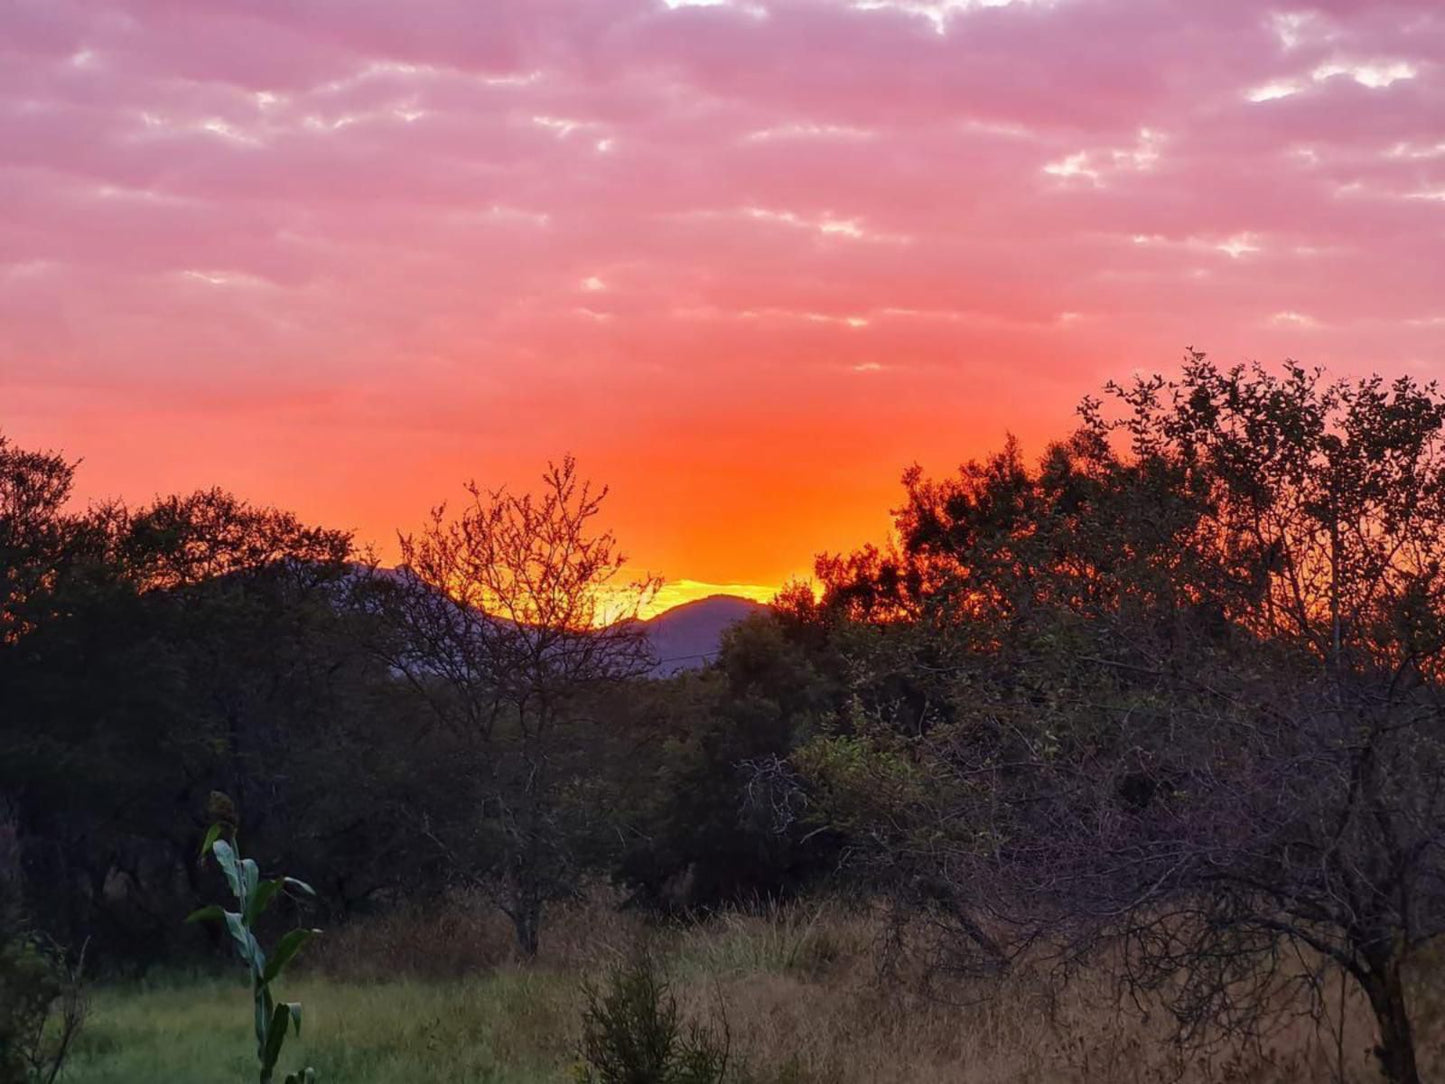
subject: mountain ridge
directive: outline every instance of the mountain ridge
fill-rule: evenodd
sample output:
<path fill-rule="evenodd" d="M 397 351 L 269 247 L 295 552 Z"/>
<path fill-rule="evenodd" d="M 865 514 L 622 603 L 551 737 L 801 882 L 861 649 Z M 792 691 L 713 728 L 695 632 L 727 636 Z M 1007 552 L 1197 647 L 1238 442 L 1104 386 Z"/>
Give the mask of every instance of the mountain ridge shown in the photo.
<path fill-rule="evenodd" d="M 740 596 L 719 593 L 679 604 L 642 622 L 650 643 L 658 661 L 651 671 L 652 677 L 666 677 L 703 666 L 717 655 L 723 633 L 735 623 L 768 610 L 768 605 Z"/>
<path fill-rule="evenodd" d="M 650 617 L 638 621 L 658 662 L 647 672 L 650 677 L 667 677 L 706 665 L 718 653 L 723 633 L 735 623 L 768 610 L 768 605 L 743 596 L 720 592 L 680 603 Z M 399 579 L 407 575 L 401 568 L 379 568 L 378 572 L 389 578 Z"/>

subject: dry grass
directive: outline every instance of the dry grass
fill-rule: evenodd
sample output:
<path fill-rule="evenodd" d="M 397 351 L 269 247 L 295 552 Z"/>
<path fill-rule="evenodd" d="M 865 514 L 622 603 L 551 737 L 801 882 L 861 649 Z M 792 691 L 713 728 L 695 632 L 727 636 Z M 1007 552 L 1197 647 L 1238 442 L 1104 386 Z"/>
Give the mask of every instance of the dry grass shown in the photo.
<path fill-rule="evenodd" d="M 497 969 L 521 964 L 511 923 L 488 898 L 478 893 L 454 892 L 444 898 L 422 903 L 406 904 L 329 933 L 311 951 L 305 966 L 335 980 L 367 982 L 403 975 L 426 980 L 454 980 L 478 976 Z M 582 903 L 553 906 L 547 913 L 536 967 L 544 971 L 588 971 L 625 953 L 645 932 L 640 923 L 619 911 L 616 896 L 600 886 Z"/>
<path fill-rule="evenodd" d="M 1337 1081 L 1334 1032 L 1307 1018 L 1293 1020 L 1268 1041 L 1181 1060 L 1168 1043 L 1164 1021 L 1118 1005 L 1103 981 L 1080 979 L 1060 991 L 1027 974 L 994 984 L 931 985 L 927 997 L 907 960 L 883 973 L 883 925 L 878 916 L 834 903 L 763 907 L 685 926 L 652 927 L 604 900 L 556 910 L 544 932 L 542 958 L 528 968 L 514 959 L 509 925 L 480 899 L 455 897 L 441 904 L 368 920 L 333 934 L 294 990 L 308 1006 L 307 1051 L 330 1078 L 349 1083 L 565 1080 L 577 1045 L 581 984 L 645 945 L 662 961 L 685 1013 L 727 1025 L 740 1084 L 1123 1084 L 1178 1080 L 1190 1084 L 1276 1084 Z M 131 989 L 103 992 L 84 1055 L 71 1079 L 86 1084 L 134 1079 L 233 1080 L 246 1057 L 244 1004 L 226 987 L 208 984 L 188 989 Z M 1445 984 L 1422 967 L 1414 995 L 1425 1079 L 1445 1079 Z M 1370 1056 L 1373 1029 L 1358 997 L 1345 1004 L 1345 1082 L 1368 1084 L 1378 1079 Z"/>

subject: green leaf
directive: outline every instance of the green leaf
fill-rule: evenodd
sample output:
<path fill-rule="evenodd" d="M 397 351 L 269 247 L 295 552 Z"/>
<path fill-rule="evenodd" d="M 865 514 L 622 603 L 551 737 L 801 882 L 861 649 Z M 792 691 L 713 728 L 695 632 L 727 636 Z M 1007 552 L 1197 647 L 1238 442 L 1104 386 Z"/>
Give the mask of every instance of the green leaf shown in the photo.
<path fill-rule="evenodd" d="M 200 854 L 203 859 L 211 850 L 212 846 L 220 836 L 223 830 L 222 825 L 218 823 L 213 823 L 208 829 L 201 845 L 200 850 Z"/>
<path fill-rule="evenodd" d="M 284 935 L 277 944 L 270 961 L 262 976 L 262 981 L 268 983 L 278 976 L 302 947 L 321 931 L 313 929 L 295 929 Z"/>
<path fill-rule="evenodd" d="M 313 897 L 317 895 L 316 891 L 307 883 L 292 877 L 285 877 L 283 880 L 285 885 L 289 888 L 295 889 Z"/>
<path fill-rule="evenodd" d="M 240 864 L 240 869 L 242 885 L 248 905 L 260 882 L 259 867 L 253 859 L 244 859 Z"/>
<path fill-rule="evenodd" d="M 245 897 L 244 888 L 235 851 L 229 843 L 224 840 L 218 839 L 212 844 L 212 850 L 225 875 L 232 892 L 237 899 L 244 901 Z"/>
<path fill-rule="evenodd" d="M 186 924 L 205 921 L 223 921 L 225 913 L 222 908 L 217 905 L 211 904 L 198 909 L 189 914 L 185 920 Z"/>
<path fill-rule="evenodd" d="M 265 1046 L 261 1053 L 262 1073 L 264 1077 L 269 1077 L 277 1062 L 286 1036 L 287 1025 L 289 1020 L 289 1008 L 284 1004 L 277 1004 L 274 1008 L 268 1027 Z"/>
<path fill-rule="evenodd" d="M 236 943 L 238 955 L 252 970 L 258 976 L 262 974 L 266 966 L 266 959 L 258 941 L 244 920 L 243 916 L 236 912 L 222 911 L 222 916 L 233 939 Z"/>
<path fill-rule="evenodd" d="M 261 882 L 250 897 L 245 914 L 246 925 L 254 925 L 259 918 L 266 910 L 275 894 L 279 891 L 282 885 L 282 881 L 273 879 Z"/>

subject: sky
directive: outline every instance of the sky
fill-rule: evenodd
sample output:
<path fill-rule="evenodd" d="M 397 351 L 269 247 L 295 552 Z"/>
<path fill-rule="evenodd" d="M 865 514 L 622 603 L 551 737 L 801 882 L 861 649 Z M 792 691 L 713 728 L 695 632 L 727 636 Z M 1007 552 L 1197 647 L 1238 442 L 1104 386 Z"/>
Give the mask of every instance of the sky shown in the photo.
<path fill-rule="evenodd" d="M 0 433 L 81 458 L 80 495 L 134 501 L 215 484 L 338 527 L 394 556 L 394 538 L 469 480 L 527 488 L 548 459 L 574 452 L 584 473 L 613 487 L 605 516 L 637 566 L 673 580 L 666 603 L 721 589 L 760 594 L 811 567 L 812 555 L 882 538 L 910 462 L 941 473 L 1017 434 L 1031 452 L 1070 429 L 1075 402 L 1109 378 L 1173 367 L 1191 345 L 1222 361 L 1297 359 L 1336 371 L 1445 376 L 1445 13 L 1441 0 L 1335 0 L 1279 6 L 1242 0 L 1080 0 L 928 3 L 879 0 L 0 0 Z"/>

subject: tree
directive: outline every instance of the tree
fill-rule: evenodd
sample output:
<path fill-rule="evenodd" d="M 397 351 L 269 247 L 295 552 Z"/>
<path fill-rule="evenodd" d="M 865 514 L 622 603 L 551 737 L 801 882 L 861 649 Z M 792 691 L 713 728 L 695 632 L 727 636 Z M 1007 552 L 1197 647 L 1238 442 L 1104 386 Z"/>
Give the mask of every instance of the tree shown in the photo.
<path fill-rule="evenodd" d="M 618 878 L 636 890 L 634 902 L 685 914 L 724 904 L 781 898 L 817 881 L 836 864 L 835 837 L 805 822 L 803 795 L 786 759 L 835 705 L 838 683 L 825 673 L 827 661 L 796 638 L 810 631 L 787 614 L 773 609 L 738 622 L 725 633 L 717 659 L 709 668 L 650 683 L 646 690 L 631 691 L 616 714 L 618 734 L 631 739 L 615 772 L 628 834 L 615 868 Z"/>
<path fill-rule="evenodd" d="M 593 527 L 607 493 L 580 479 L 570 456 L 547 469 L 539 495 L 467 486 L 469 501 L 454 518 L 440 505 L 420 533 L 401 537 L 402 564 L 393 576 L 372 571 L 373 604 L 389 617 L 392 635 L 381 647 L 390 665 L 409 682 L 437 721 L 465 737 L 480 787 L 478 812 L 485 839 L 469 859 L 455 834 L 437 841 L 500 890 L 499 903 L 514 925 L 519 949 L 530 958 L 537 951 L 544 906 L 575 890 L 576 865 L 568 841 L 591 813 L 579 801 L 579 785 L 596 728 L 590 726 L 590 699 L 604 690 L 648 673 L 653 660 L 637 615 L 657 584 L 649 579 L 623 583 L 625 561 L 612 534 Z"/>
<path fill-rule="evenodd" d="M 200 812 L 209 791 L 224 787 L 253 810 L 256 836 L 312 872 L 355 878 L 363 885 L 337 897 L 345 899 L 387 873 L 398 838 L 385 809 L 369 810 L 377 780 L 339 791 L 325 781 L 324 765 L 365 738 L 368 757 L 405 740 L 375 723 L 390 676 L 363 651 L 340 597 L 350 574 L 348 534 L 304 525 L 288 513 L 254 506 L 218 490 L 160 499 L 144 508 L 68 508 L 73 468 L 57 456 L 7 449 L 0 456 L 0 582 L 12 584 L 4 608 L 11 637 L 0 636 L 0 789 L 14 796 L 35 906 L 47 932 L 70 944 L 89 936 L 95 955 L 108 963 L 155 959 L 175 946 L 175 925 L 197 887 L 188 855 L 204 827 Z"/>
<path fill-rule="evenodd" d="M 1113 421 L 1086 405 L 1085 424 L 1098 443 L 1122 434 L 1130 448 L 1118 467 L 1126 477 L 1175 476 L 1199 514 L 1171 551 L 1210 577 L 1180 586 L 1216 607 L 1231 631 L 1179 656 L 1165 686 L 1201 710 L 1213 738 L 1191 757 L 1162 748 L 1142 775 L 1159 796 L 1140 811 L 1140 838 L 1123 849 L 1159 887 L 1134 879 L 1133 914 L 1166 899 L 1188 902 L 1186 916 L 1163 939 L 1157 918 L 1129 929 L 1146 964 L 1184 965 L 1197 1012 L 1217 1016 L 1242 1007 L 1216 961 L 1265 957 L 1280 941 L 1315 952 L 1352 976 L 1369 999 L 1380 1032 L 1379 1060 L 1386 1079 L 1411 1084 L 1419 1079 L 1402 971 L 1421 947 L 1445 931 L 1445 703 L 1445 403 L 1436 386 L 1375 378 L 1330 383 L 1294 364 L 1277 377 L 1256 366 L 1222 370 L 1193 353 L 1177 383 L 1146 379 L 1112 392 L 1125 411 Z"/>
<path fill-rule="evenodd" d="M 83 575 L 104 553 L 103 517 L 78 515 L 66 510 L 74 482 L 75 465 L 56 453 L 19 449 L 0 434 L 0 647 L 11 646 L 56 613 L 69 579 Z"/>
<path fill-rule="evenodd" d="M 1433 386 L 1375 378 L 1333 383 L 1292 363 L 1279 376 L 1255 366 L 1223 370 L 1193 352 L 1175 382 L 1156 377 L 1109 389 L 1108 401 L 1085 400 L 1081 430 L 1029 471 L 1013 449 L 939 484 L 912 473 L 894 550 L 823 565 L 829 601 L 886 634 L 897 625 L 928 633 L 890 668 L 934 688 L 926 718 L 879 699 L 799 758 L 823 803 L 895 877 L 957 917 L 965 941 L 998 959 L 1042 936 L 1123 964 L 1122 979 L 1167 997 L 1185 1039 L 1261 1025 L 1292 981 L 1318 989 L 1318 965 L 1341 968 L 1367 996 L 1378 1022 L 1380 1067 L 1390 1081 L 1418 1081 L 1403 971 L 1420 948 L 1445 930 L 1445 720 L 1441 681 L 1445 644 L 1445 402 Z"/>

